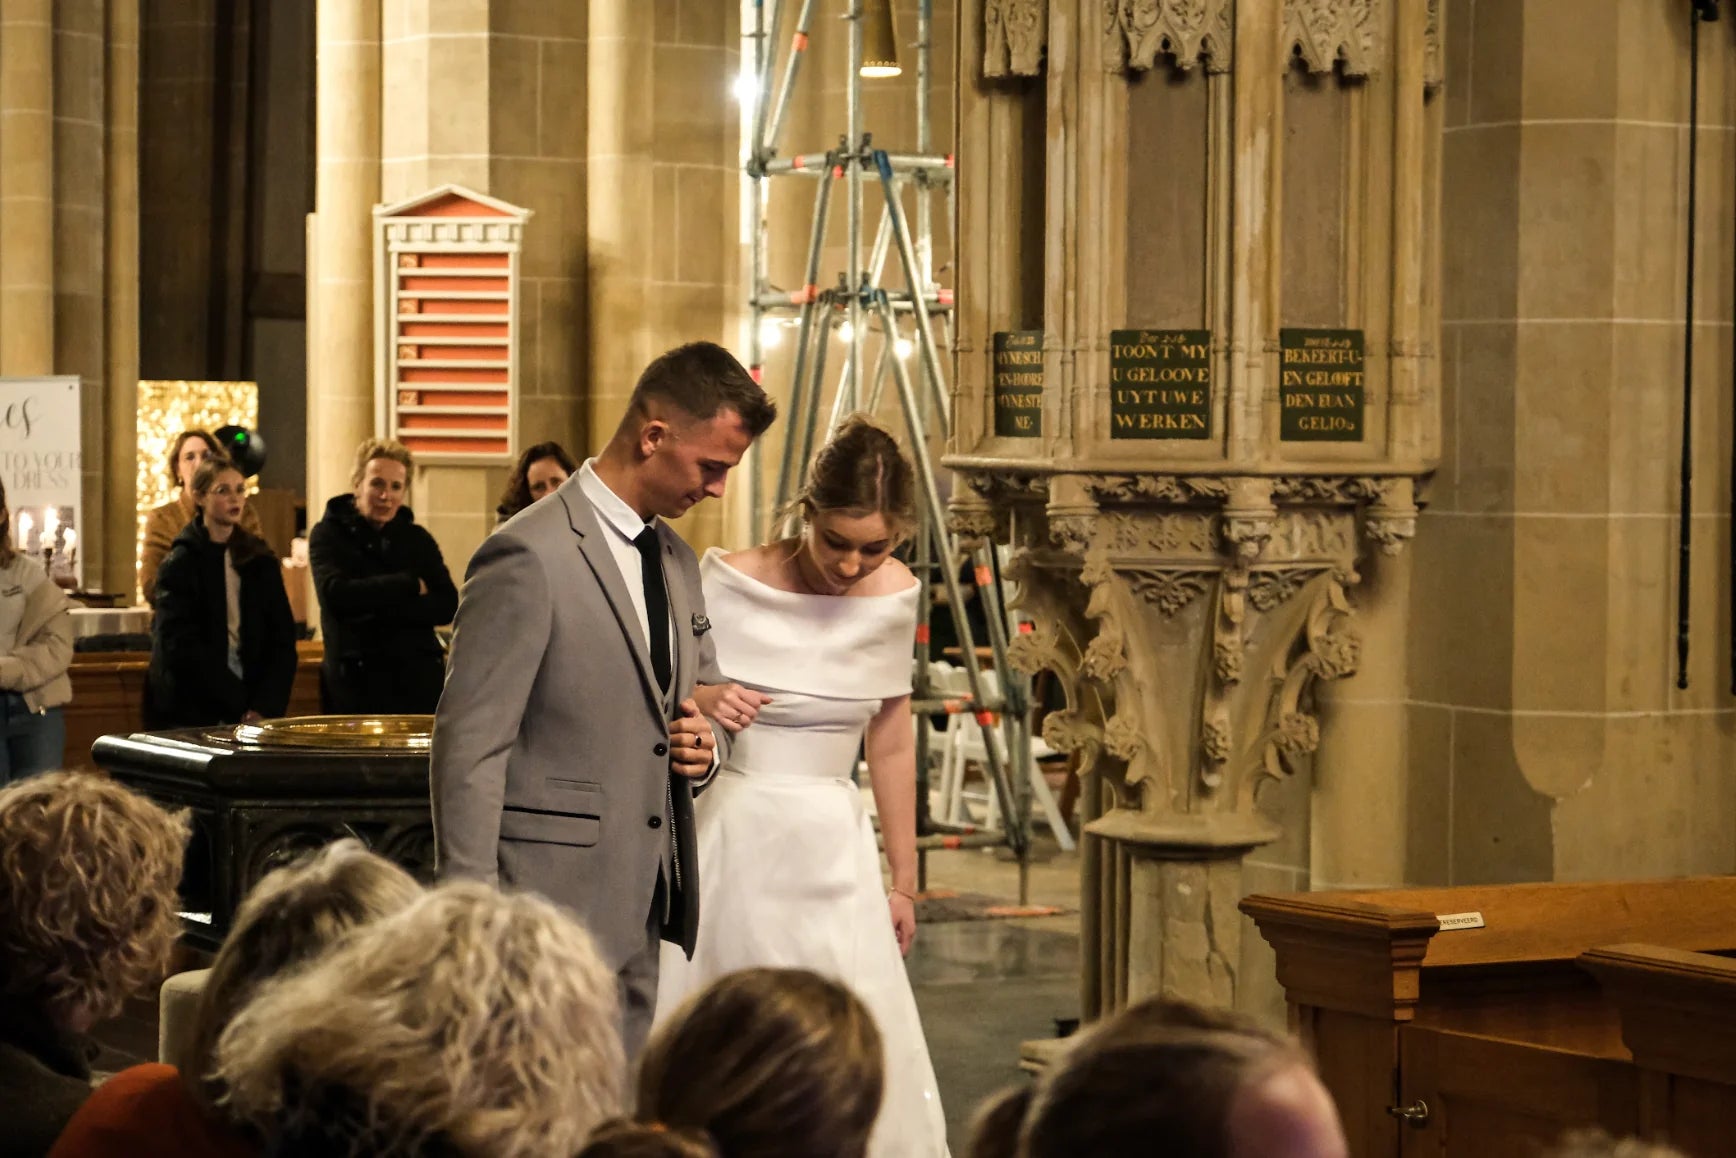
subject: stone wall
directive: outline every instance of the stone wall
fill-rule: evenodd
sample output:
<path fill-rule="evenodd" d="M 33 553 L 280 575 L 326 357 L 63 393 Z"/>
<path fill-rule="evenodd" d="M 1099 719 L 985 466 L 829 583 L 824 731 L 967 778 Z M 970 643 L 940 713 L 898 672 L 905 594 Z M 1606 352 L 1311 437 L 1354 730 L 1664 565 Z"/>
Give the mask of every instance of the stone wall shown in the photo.
<path fill-rule="evenodd" d="M 665 348 L 700 337 L 732 343 L 736 333 L 735 111 L 727 99 L 740 36 L 730 5 L 640 4 L 611 0 L 555 4 L 526 0 L 378 0 L 379 40 L 354 40 L 335 22 L 320 44 L 334 68 L 321 100 L 334 116 L 377 100 L 381 116 L 376 138 L 335 139 L 319 170 L 333 210 L 347 221 L 362 207 L 399 201 L 446 182 L 459 183 L 531 210 L 521 264 L 519 442 L 523 445 L 554 438 L 582 459 L 607 440 L 642 366 Z M 310 335 L 312 429 L 319 429 L 321 407 L 341 416 L 342 437 L 321 440 L 310 468 L 320 500 L 344 488 L 354 442 L 372 423 L 372 332 L 355 275 L 371 260 L 348 225 L 332 252 L 342 269 L 329 269 L 320 250 L 312 299 L 330 318 Z M 412 502 L 457 575 L 491 527 L 508 468 L 419 465 Z M 701 545 L 717 539 L 721 514 L 706 507 L 679 528 Z M 342 4 L 366 28 L 375 18 L 364 0 Z M 367 58 L 340 67 L 344 54 Z"/>
<path fill-rule="evenodd" d="M 1732 204 L 1731 24 L 1702 26 L 1690 689 L 1677 690 L 1674 652 L 1689 109 L 1688 5 L 1558 0 L 1448 0 L 1448 97 L 1444 163 L 1444 455 L 1418 535 L 1410 610 L 1408 877 L 1413 883 L 1467 883 L 1731 872 L 1736 866 L 1736 765 L 1729 669 Z"/>

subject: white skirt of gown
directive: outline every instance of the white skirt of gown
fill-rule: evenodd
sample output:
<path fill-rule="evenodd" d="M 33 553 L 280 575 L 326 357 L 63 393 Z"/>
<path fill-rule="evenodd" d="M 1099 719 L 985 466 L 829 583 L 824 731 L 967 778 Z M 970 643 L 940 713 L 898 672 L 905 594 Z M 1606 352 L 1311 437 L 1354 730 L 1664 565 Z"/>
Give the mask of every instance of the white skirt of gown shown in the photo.
<path fill-rule="evenodd" d="M 946 1155 L 945 1123 L 934 1072 L 903 961 L 892 929 L 875 836 L 856 785 L 848 777 L 868 715 L 879 705 L 869 701 L 829 700 L 778 691 L 755 725 L 736 737 L 734 755 L 696 802 L 701 919 L 695 954 L 690 962 L 675 945 L 663 944 L 655 1020 L 662 1021 L 691 994 L 724 974 L 748 967 L 803 967 L 842 981 L 859 996 L 876 1020 L 885 1048 L 885 1095 L 869 1151 L 874 1158 L 925 1158 Z"/>

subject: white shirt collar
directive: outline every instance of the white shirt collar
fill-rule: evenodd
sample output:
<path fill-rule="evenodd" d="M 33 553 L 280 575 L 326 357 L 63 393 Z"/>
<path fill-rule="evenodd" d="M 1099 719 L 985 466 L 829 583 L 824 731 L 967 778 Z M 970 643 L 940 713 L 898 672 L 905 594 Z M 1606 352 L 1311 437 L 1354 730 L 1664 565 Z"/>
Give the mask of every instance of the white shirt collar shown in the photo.
<path fill-rule="evenodd" d="M 595 458 L 585 460 L 578 473 L 579 487 L 604 521 L 626 540 L 631 543 L 646 526 L 655 526 L 655 519 L 648 523 L 640 518 L 636 512 L 603 481 L 594 469 Z"/>

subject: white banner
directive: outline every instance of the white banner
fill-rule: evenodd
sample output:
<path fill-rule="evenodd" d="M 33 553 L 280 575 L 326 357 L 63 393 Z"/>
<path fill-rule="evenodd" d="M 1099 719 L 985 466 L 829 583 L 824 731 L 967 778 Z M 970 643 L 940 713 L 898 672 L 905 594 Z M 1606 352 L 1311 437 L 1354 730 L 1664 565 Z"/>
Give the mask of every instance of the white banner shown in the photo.
<path fill-rule="evenodd" d="M 82 579 L 83 550 L 80 383 L 78 377 L 44 377 L 40 378 L 0 378 L 0 480 L 4 485 L 14 547 L 43 561 L 52 574 Z"/>

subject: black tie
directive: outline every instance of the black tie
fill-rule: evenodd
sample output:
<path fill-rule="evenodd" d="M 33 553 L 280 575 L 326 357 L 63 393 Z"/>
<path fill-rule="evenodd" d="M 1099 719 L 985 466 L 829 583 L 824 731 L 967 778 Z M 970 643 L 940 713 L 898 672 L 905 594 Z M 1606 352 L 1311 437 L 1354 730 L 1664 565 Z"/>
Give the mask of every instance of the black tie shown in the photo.
<path fill-rule="evenodd" d="M 671 676 L 668 597 L 661 562 L 660 542 L 655 528 L 648 524 L 633 541 L 641 556 L 643 589 L 648 629 L 648 644 L 653 670 L 663 692 L 669 691 Z"/>

